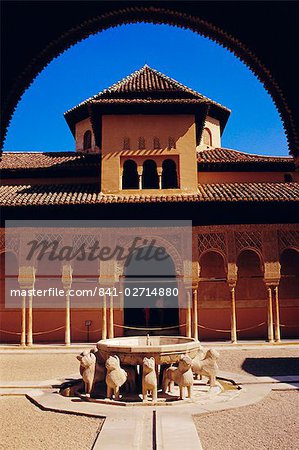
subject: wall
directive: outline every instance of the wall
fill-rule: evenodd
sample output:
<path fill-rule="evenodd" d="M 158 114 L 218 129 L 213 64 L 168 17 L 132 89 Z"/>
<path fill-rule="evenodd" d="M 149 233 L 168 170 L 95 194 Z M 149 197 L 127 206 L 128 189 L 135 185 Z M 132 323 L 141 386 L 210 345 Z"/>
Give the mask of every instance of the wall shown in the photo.
<path fill-rule="evenodd" d="M 235 183 L 258 182 L 284 182 L 284 174 L 292 174 L 293 180 L 299 182 L 299 173 L 293 172 L 229 172 L 203 172 L 199 171 L 198 174 L 198 183 L 204 184 L 205 183 Z"/>
<path fill-rule="evenodd" d="M 120 178 L 121 174 L 120 165 L 120 159 L 125 157 L 127 158 L 140 157 L 139 164 L 142 164 L 144 157 L 157 158 L 160 165 L 164 159 L 176 155 L 179 159 L 179 185 L 181 191 L 190 192 L 196 192 L 197 188 L 197 179 L 195 133 L 195 123 L 193 115 L 104 115 L 102 118 L 102 191 L 105 193 L 115 193 L 120 191 Z M 175 138 L 177 148 L 168 150 L 168 139 L 170 136 Z M 145 150 L 138 150 L 138 141 L 139 137 L 144 137 L 146 143 Z M 153 139 L 155 136 L 160 139 L 161 149 L 157 150 L 153 150 Z M 130 150 L 123 150 L 123 141 L 126 136 L 130 139 Z M 164 193 L 160 189 L 159 193 Z"/>
<path fill-rule="evenodd" d="M 208 128 L 210 130 L 212 137 L 212 146 L 208 146 L 203 143 L 203 139 L 202 138 L 200 145 L 196 147 L 198 148 L 196 149 L 200 150 L 212 148 L 220 148 L 221 146 L 220 122 L 216 119 L 213 118 L 209 116 L 207 116 L 205 123 L 204 128 Z"/>
<path fill-rule="evenodd" d="M 76 146 L 76 151 L 78 152 L 82 152 L 83 150 L 83 141 L 84 133 L 89 129 L 92 133 L 91 147 L 90 152 L 94 152 L 98 153 L 99 151 L 98 147 L 96 147 L 95 142 L 94 136 L 89 118 L 88 118 L 81 121 L 76 124 L 75 134 Z"/>

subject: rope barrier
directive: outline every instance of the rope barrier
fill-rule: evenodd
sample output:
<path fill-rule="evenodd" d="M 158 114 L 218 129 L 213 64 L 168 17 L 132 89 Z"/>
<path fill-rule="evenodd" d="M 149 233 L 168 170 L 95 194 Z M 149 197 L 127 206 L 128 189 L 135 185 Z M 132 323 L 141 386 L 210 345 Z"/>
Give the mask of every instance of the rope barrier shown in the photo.
<path fill-rule="evenodd" d="M 230 333 L 231 331 L 231 330 L 215 329 L 207 327 L 200 325 L 198 325 L 199 328 L 208 329 L 206 330 L 221 332 L 226 333 Z"/>
<path fill-rule="evenodd" d="M 121 325 L 117 324 L 114 324 L 115 327 L 126 329 L 146 331 L 160 331 L 177 328 L 184 327 L 188 324 L 185 323 L 180 325 L 175 326 L 163 327 L 155 327 L 151 328 L 145 327 L 134 327 Z M 40 335 L 54 332 L 65 328 L 65 326 L 61 326 L 51 330 L 42 331 L 31 333 L 34 335 Z M 230 333 L 232 329 L 223 330 L 225 329 L 217 329 L 206 327 L 202 325 L 198 325 L 199 328 L 207 329 L 207 330 L 225 333 Z M 246 331 L 257 328 L 267 323 L 263 322 L 254 326 L 235 330 L 238 332 Z M 18 332 L 14 332 L 6 330 L 0 329 L 0 332 L 13 335 L 20 335 L 23 333 Z M 284 327 L 291 328 L 299 327 L 299 324 L 291 325 L 280 324 L 280 327 Z M 98 329 L 88 331 L 91 333 L 96 333 L 102 331 L 102 327 Z M 74 329 L 82 333 L 86 333 L 87 330 L 82 330 L 75 327 L 71 328 Z"/>
<path fill-rule="evenodd" d="M 87 333 L 87 330 L 86 329 L 82 330 L 76 327 L 72 326 L 71 328 L 76 330 L 82 333 Z M 98 328 L 100 329 L 93 330 L 89 330 L 89 333 L 93 333 L 97 332 L 102 331 L 102 328 Z"/>
<path fill-rule="evenodd" d="M 165 327 L 153 327 L 149 328 L 143 327 L 136 327 L 126 326 L 115 324 L 113 325 L 120 328 L 135 330 L 150 331 L 161 331 L 169 329 L 173 329 L 185 326 L 187 325 L 185 324 L 175 326 Z"/>
<path fill-rule="evenodd" d="M 58 331 L 65 328 L 65 326 L 63 326 L 50 330 L 39 332 L 31 333 L 34 335 L 40 335 L 50 333 L 57 331 Z"/>
<path fill-rule="evenodd" d="M 231 331 L 231 329 L 227 330 L 221 329 L 215 329 L 207 327 L 200 325 L 198 325 L 198 327 L 206 329 L 212 331 L 227 333 L 230 333 Z M 265 322 L 263 322 L 259 324 L 251 327 L 240 329 L 235 330 L 238 332 L 245 331 L 257 328 L 267 323 Z"/>
<path fill-rule="evenodd" d="M 5 334 L 17 335 L 21 335 L 22 333 L 17 332 L 13 332 L 5 330 L 0 329 L 0 332 L 7 333 Z"/>
<path fill-rule="evenodd" d="M 32 335 L 40 335 L 54 332 L 65 328 L 65 326 L 63 326 L 61 327 L 55 328 L 55 329 L 32 333 Z M 13 332 L 6 330 L 4 330 L 0 329 L 0 333 L 1 332 L 8 334 L 16 335 L 20 335 L 23 333 L 17 332 Z"/>

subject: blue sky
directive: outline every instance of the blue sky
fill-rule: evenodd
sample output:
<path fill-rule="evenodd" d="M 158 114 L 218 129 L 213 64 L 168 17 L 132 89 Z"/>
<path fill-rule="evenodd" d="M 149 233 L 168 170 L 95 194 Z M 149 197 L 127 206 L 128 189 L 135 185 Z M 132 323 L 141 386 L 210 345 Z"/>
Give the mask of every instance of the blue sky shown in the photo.
<path fill-rule="evenodd" d="M 74 140 L 62 115 L 65 111 L 143 66 L 145 63 L 231 109 L 232 113 L 222 137 L 222 146 L 252 153 L 279 155 L 288 155 L 287 144 L 281 121 L 272 99 L 249 69 L 231 53 L 213 42 L 190 31 L 164 25 L 142 24 L 120 26 L 92 36 L 77 44 L 52 61 L 36 79 L 31 86 L 24 94 L 14 114 L 6 139 L 5 150 L 24 151 L 55 151 L 74 150 L 75 146 Z"/>

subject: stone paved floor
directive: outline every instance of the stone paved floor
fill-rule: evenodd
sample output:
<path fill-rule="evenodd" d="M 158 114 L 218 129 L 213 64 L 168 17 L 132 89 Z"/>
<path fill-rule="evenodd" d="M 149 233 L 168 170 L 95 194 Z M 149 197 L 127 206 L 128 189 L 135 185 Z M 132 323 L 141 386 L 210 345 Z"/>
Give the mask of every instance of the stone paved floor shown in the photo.
<path fill-rule="evenodd" d="M 38 380 L 40 381 L 65 377 L 71 374 L 78 374 L 78 378 L 80 376 L 78 370 L 79 364 L 76 358 L 76 353 L 53 354 L 49 353 L 45 354 L 41 353 L 32 353 L 26 354 L 24 351 L 24 354 L 20 353 L 14 354 L 8 354 L 4 353 L 0 354 L 0 381 L 22 381 Z M 77 353 L 79 355 L 79 349 Z"/>
<path fill-rule="evenodd" d="M 299 406 L 299 395 L 298 391 L 290 391 L 286 392 L 272 392 L 262 401 L 254 405 L 223 411 L 200 415 L 194 418 L 197 430 L 204 450 L 294 450 L 298 449 Z"/>
<path fill-rule="evenodd" d="M 47 412 L 41 410 L 24 397 L 8 396 L 0 397 L 0 450 L 55 450 L 59 449 L 70 450 L 90 450 L 96 437 L 97 429 L 102 426 L 103 420 L 95 418 Z"/>

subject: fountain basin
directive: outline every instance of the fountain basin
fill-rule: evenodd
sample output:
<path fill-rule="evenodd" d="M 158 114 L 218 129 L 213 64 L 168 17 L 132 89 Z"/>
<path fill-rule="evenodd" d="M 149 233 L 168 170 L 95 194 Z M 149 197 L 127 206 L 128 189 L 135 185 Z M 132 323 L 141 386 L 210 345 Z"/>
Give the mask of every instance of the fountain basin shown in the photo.
<path fill-rule="evenodd" d="M 156 365 L 177 363 L 182 355 L 187 355 L 192 358 L 196 356 L 200 348 L 200 342 L 192 338 L 180 336 L 134 336 L 132 337 L 122 337 L 102 340 L 97 343 L 97 347 L 101 357 L 105 360 L 110 356 L 117 355 L 120 359 L 121 364 L 134 366 L 138 365 L 142 365 L 144 357 L 154 357 Z"/>

